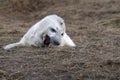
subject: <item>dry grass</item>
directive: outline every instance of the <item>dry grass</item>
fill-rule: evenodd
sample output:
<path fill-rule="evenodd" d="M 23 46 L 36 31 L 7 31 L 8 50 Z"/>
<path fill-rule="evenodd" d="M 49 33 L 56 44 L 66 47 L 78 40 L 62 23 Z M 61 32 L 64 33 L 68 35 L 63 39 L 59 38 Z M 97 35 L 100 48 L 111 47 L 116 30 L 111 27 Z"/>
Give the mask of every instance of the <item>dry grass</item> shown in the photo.
<path fill-rule="evenodd" d="M 68 5 L 69 3 L 72 4 L 70 3 L 75 3 L 76 1 L 79 2 L 79 0 L 74 0 L 66 1 L 62 0 L 60 1 L 56 0 L 58 1 L 48 0 L 43 0 L 45 1 L 41 0 L 9 0 L 3 1 L 5 0 L 0 0 L 1 8 L 0 9 L 5 9 L 11 11 L 15 11 L 25 13 L 36 11 L 38 11 L 51 7 L 49 6 L 64 4 Z"/>
<path fill-rule="evenodd" d="M 49 0 L 43 0 L 45 1 L 39 0 L 0 0 L 0 36 L 0 72 L 0 80 L 119 80 L 120 78 L 120 18 L 119 20 L 120 12 L 120 7 L 119 9 L 120 1 L 118 0 L 59 0 L 61 1 L 55 0 L 57 1 Z M 10 43 L 18 41 L 22 36 L 30 27 L 32 25 L 39 20 L 49 14 L 57 14 L 64 18 L 66 23 L 67 28 L 67 32 L 75 42 L 78 46 L 76 48 L 72 48 L 66 47 L 60 48 L 53 46 L 52 46 L 45 48 L 22 47 L 17 47 L 9 51 L 5 51 L 2 49 L 2 45 L 3 46 Z"/>
<path fill-rule="evenodd" d="M 29 12 L 39 10 L 44 9 L 44 7 L 45 7 L 49 4 L 49 0 L 47 1 L 43 0 L 45 1 L 41 0 L 35 0 L 37 1 L 33 0 L 10 0 L 10 2 L 12 5 L 13 9 L 21 12 Z"/>

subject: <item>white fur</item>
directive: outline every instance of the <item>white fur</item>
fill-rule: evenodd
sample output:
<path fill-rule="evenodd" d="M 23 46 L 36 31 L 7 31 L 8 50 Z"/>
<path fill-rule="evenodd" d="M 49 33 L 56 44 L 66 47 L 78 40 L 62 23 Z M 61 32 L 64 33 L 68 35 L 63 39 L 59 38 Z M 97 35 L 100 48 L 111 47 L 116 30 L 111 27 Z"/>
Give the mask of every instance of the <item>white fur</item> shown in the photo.
<path fill-rule="evenodd" d="M 5 50 L 8 50 L 14 47 L 19 46 L 32 46 L 41 47 L 43 44 L 43 38 L 44 36 L 42 35 L 46 34 L 50 36 L 55 38 L 59 43 L 60 41 L 60 46 L 66 46 L 75 47 L 76 45 L 74 43 L 67 34 L 66 31 L 66 29 L 64 21 L 62 18 L 56 15 L 50 15 L 48 16 L 47 16 L 38 22 L 29 29 L 27 33 L 23 36 L 19 42 L 7 45 L 3 47 Z M 56 34 L 52 32 L 48 29 L 53 28 L 57 29 L 57 33 Z M 59 35 L 61 34 L 62 31 L 64 34 L 63 36 Z"/>
<path fill-rule="evenodd" d="M 66 46 L 64 45 L 74 47 L 77 46 L 75 44 L 69 36 L 65 33 L 63 37 L 62 36 L 62 41 L 60 45 L 61 46 Z"/>

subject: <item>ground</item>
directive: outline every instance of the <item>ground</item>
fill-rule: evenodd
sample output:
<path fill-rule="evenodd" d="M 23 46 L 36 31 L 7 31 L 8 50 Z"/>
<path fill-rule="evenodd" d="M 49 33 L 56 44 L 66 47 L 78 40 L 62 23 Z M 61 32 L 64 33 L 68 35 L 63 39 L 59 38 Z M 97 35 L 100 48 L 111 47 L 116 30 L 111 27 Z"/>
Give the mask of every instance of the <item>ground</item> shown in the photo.
<path fill-rule="evenodd" d="M 28 9 L 25 9 L 21 11 L 15 9 L 11 10 L 2 6 L 0 6 L 0 80 L 120 80 L 120 5 L 120 0 L 70 0 L 66 1 L 62 0 L 60 1 L 50 2 L 46 4 L 47 3 L 42 3 L 39 5 L 47 4 L 41 7 L 40 9 L 41 6 L 34 11 L 28 10 L 30 11 L 25 11 Z M 9 51 L 5 51 L 2 47 L 5 45 L 19 41 L 20 39 L 30 27 L 45 16 L 49 15 L 50 14 L 56 14 L 62 17 L 65 21 L 67 29 L 67 32 L 76 44 L 77 45 L 75 48 L 50 46 L 45 48 L 25 47 L 16 47 Z"/>

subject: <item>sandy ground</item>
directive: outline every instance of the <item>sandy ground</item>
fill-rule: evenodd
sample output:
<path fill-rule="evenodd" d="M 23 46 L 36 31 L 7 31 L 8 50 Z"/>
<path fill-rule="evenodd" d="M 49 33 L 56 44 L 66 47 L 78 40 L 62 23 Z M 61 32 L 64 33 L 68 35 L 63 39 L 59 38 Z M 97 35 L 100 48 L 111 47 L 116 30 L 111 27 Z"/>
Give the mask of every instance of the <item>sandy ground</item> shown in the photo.
<path fill-rule="evenodd" d="M 7 11 L 1 10 L 0 15 L 0 80 L 120 80 L 120 0 L 75 0 L 65 1 L 61 0 L 61 2 L 50 5 L 44 6 L 44 8 L 36 11 L 34 12 L 24 13 L 12 11 Z M 67 47 L 57 48 L 59 47 L 52 46 L 45 48 L 23 47 L 18 47 L 11 49 L 13 50 L 7 51 L 3 50 L 2 47 L 7 44 L 19 41 L 19 40 L 31 26 L 41 19 L 45 16 L 51 14 L 56 14 L 60 16 L 65 19 L 65 21 L 67 28 L 67 32 L 71 37 L 76 44 L 78 46 L 74 48 Z"/>

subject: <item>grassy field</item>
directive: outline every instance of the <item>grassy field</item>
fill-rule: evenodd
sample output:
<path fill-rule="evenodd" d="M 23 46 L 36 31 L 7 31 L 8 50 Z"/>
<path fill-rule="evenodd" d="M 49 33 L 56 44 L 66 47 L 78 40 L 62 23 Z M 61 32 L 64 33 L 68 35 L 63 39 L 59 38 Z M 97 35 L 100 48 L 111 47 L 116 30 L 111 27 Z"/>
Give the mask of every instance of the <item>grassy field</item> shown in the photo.
<path fill-rule="evenodd" d="M 35 0 L 21 0 L 0 0 L 0 80 L 120 80 L 120 0 L 58 0 L 55 1 L 51 0 Z M 18 47 L 11 49 L 13 50 L 7 51 L 3 50 L 2 47 L 7 44 L 19 41 L 20 39 L 31 26 L 41 19 L 50 14 L 56 14 L 60 16 L 65 19 L 66 26 L 67 28 L 67 32 L 76 44 L 78 46 L 74 48 L 67 47 L 63 47 L 59 48 L 55 46 L 51 46 L 46 48 L 22 47 Z"/>

